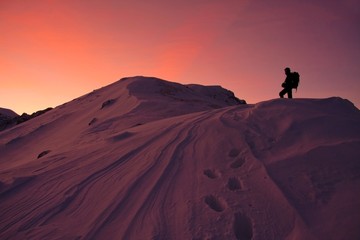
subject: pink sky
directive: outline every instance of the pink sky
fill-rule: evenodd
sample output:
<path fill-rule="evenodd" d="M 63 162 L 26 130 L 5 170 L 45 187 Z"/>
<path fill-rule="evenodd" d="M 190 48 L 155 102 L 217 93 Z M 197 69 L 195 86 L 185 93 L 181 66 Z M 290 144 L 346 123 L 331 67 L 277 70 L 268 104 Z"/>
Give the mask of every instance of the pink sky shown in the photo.
<path fill-rule="evenodd" d="M 10 108 L 20 114 L 24 112 L 30 113 L 50 106 L 54 107 L 93 90 L 111 83 L 123 77 L 136 75 L 153 76 L 181 83 L 194 83 L 208 85 L 220 85 L 233 91 L 239 97 L 251 103 L 277 98 L 281 83 L 284 79 L 283 69 L 288 66 L 301 74 L 301 84 L 295 98 L 320 98 L 339 96 L 348 99 L 360 107 L 360 32 L 358 26 L 360 19 L 360 4 L 357 0 L 334 1 L 293 1 L 277 0 L 269 2 L 256 0 L 252 1 L 230 0 L 154 0 L 150 1 L 80 0 L 0 0 L 0 107 Z"/>

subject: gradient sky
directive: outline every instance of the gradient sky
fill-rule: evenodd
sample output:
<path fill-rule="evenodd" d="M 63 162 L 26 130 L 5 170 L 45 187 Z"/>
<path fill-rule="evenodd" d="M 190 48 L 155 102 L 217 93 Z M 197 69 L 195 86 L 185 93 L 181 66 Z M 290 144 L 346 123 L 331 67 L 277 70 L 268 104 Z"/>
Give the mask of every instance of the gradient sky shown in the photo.
<path fill-rule="evenodd" d="M 293 95 L 297 98 L 322 98 L 337 96 L 345 98 L 360 106 L 360 0 L 270 0 L 130 0 L 0 0 L 0 107 L 10 108 L 20 114 L 24 112 L 30 113 L 50 106 L 54 107 L 127 76 L 152 76 L 181 83 L 194 83 L 208 85 L 220 85 L 234 92 L 236 96 L 252 103 L 277 98 L 280 86 L 285 77 L 283 69 L 287 66 L 301 74 L 301 81 L 298 92 Z"/>

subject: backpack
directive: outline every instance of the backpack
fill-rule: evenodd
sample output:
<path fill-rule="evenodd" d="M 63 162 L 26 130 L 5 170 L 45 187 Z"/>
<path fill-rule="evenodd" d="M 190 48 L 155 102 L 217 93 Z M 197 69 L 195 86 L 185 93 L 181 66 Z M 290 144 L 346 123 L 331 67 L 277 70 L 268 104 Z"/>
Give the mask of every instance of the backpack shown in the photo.
<path fill-rule="evenodd" d="M 300 80 L 300 76 L 298 72 L 293 72 L 292 75 L 292 88 L 296 89 L 297 90 Z"/>

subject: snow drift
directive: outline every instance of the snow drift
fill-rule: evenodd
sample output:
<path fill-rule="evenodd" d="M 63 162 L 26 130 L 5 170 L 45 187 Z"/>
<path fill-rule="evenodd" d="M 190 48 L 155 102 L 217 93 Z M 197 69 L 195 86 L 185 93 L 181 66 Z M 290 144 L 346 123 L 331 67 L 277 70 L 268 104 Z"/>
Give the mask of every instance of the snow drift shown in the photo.
<path fill-rule="evenodd" d="M 340 98 L 318 99 L 277 99 L 253 105 L 244 104 L 229 91 L 217 86 L 182 85 L 153 78 L 136 77 L 122 80 L 60 106 L 42 115 L 0 133 L 0 239 L 283 239 L 359 239 L 360 210 L 359 206 L 360 168 L 360 111 L 348 101 Z"/>

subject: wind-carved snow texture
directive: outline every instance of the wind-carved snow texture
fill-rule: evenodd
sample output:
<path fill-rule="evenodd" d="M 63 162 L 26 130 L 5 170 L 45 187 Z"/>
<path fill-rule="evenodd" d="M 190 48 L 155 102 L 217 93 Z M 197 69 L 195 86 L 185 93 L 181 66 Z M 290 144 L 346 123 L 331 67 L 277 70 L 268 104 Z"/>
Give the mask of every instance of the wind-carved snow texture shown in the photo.
<path fill-rule="evenodd" d="M 90 126 L 94 124 L 98 119 L 97 118 L 93 118 L 88 124 Z"/>
<path fill-rule="evenodd" d="M 60 106 L 45 114 L 0 133 L 0 239 L 227 239 L 279 240 L 284 239 L 359 239 L 360 233 L 358 226 L 360 215 L 358 205 L 360 181 L 360 112 L 349 102 L 340 98 L 318 99 L 277 99 L 253 105 L 244 105 L 233 99 L 232 93 L 217 86 L 182 85 L 153 78 L 136 77 L 124 79 Z"/>
<path fill-rule="evenodd" d="M 42 152 L 38 155 L 37 159 L 38 158 L 40 158 L 50 153 L 52 151 L 50 150 L 46 150 Z"/>
<path fill-rule="evenodd" d="M 110 99 L 104 102 L 103 103 L 101 107 L 101 109 L 108 107 L 114 104 L 116 100 L 114 99 Z"/>

